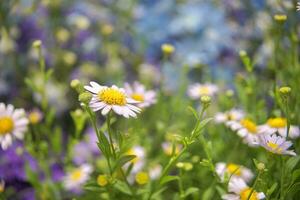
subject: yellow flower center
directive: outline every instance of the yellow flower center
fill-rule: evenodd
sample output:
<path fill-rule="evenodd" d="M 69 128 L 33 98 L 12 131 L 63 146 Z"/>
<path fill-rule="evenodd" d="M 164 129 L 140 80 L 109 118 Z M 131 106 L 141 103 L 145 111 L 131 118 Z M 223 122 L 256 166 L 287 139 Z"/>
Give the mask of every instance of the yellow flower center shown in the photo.
<path fill-rule="evenodd" d="M 137 172 L 135 179 L 137 183 L 141 185 L 145 184 L 149 181 L 149 177 L 147 173 L 145 172 L 139 172 L 138 174 Z"/>
<path fill-rule="evenodd" d="M 81 170 L 79 169 L 74 170 L 71 174 L 71 180 L 74 181 L 78 181 L 82 178 L 83 174 Z"/>
<path fill-rule="evenodd" d="M 282 128 L 286 127 L 287 123 L 287 120 L 284 118 L 279 117 L 275 118 L 270 118 L 267 122 L 268 125 L 273 128 Z"/>
<path fill-rule="evenodd" d="M 108 180 L 106 175 L 99 175 L 97 179 L 97 181 L 98 185 L 102 186 L 102 187 L 107 185 L 108 184 Z"/>
<path fill-rule="evenodd" d="M 267 146 L 271 148 L 273 151 L 277 153 L 281 153 L 283 149 L 279 147 L 279 145 L 275 143 L 271 142 L 267 142 Z"/>
<path fill-rule="evenodd" d="M 144 101 L 144 95 L 137 93 L 135 93 L 131 95 L 132 98 L 137 101 L 142 102 Z"/>
<path fill-rule="evenodd" d="M 258 200 L 258 199 L 257 195 L 258 196 L 256 191 L 253 191 L 252 194 L 251 193 L 252 189 L 253 188 L 247 188 L 243 190 L 242 190 L 240 194 L 240 200 L 248 200 L 249 195 L 251 194 L 251 196 L 249 199 L 250 200 Z"/>
<path fill-rule="evenodd" d="M 0 117 L 0 135 L 4 135 L 10 133 L 12 132 L 10 131 L 12 131 L 14 127 L 14 123 L 11 117 Z"/>
<path fill-rule="evenodd" d="M 136 163 L 139 159 L 137 155 L 135 153 L 133 149 L 131 149 L 127 151 L 127 155 L 132 155 L 137 156 L 129 162 L 133 163 Z"/>
<path fill-rule="evenodd" d="M 112 88 L 106 88 L 98 93 L 98 99 L 106 103 L 106 104 L 113 105 L 118 105 L 123 106 L 127 103 L 125 94 L 116 89 Z"/>
<path fill-rule="evenodd" d="M 200 95 L 209 95 L 210 90 L 209 87 L 205 86 L 201 87 L 199 87 L 199 91 Z"/>
<path fill-rule="evenodd" d="M 231 163 L 227 165 L 227 170 L 230 174 L 240 176 L 241 174 L 241 166 Z"/>
<path fill-rule="evenodd" d="M 245 127 L 243 128 L 246 128 L 250 133 L 255 134 L 256 134 L 257 130 L 256 124 L 252 121 L 248 119 L 243 119 L 243 121 L 242 119 L 240 123 Z"/>

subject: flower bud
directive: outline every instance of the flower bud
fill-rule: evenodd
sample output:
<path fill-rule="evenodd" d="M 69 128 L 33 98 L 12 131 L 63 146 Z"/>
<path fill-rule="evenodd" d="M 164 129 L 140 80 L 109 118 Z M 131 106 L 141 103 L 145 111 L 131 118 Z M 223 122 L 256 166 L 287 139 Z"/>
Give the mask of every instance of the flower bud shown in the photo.
<path fill-rule="evenodd" d="M 287 20 L 287 16 L 284 14 L 276 14 L 273 16 L 275 20 L 279 22 L 283 22 Z"/>
<path fill-rule="evenodd" d="M 32 44 L 33 47 L 36 48 L 40 48 L 42 43 L 41 40 L 35 40 Z"/>
<path fill-rule="evenodd" d="M 286 86 L 285 87 L 281 87 L 279 90 L 280 94 L 283 95 L 289 95 L 291 91 L 291 88 Z"/>
<path fill-rule="evenodd" d="M 72 80 L 70 84 L 71 88 L 75 89 L 78 93 L 82 93 L 84 91 L 83 87 L 81 83 L 78 79 L 73 79 L 75 80 Z"/>
<path fill-rule="evenodd" d="M 92 98 L 92 94 L 88 92 L 84 92 L 80 94 L 79 97 L 79 101 L 83 103 L 88 104 Z"/>
<path fill-rule="evenodd" d="M 210 104 L 211 102 L 211 97 L 209 96 L 205 96 L 207 95 L 203 96 L 200 98 L 200 100 L 201 102 L 206 109 Z"/>
<path fill-rule="evenodd" d="M 178 162 L 176 165 L 177 168 L 183 168 L 184 167 L 184 163 L 182 162 Z"/>
<path fill-rule="evenodd" d="M 148 183 L 149 179 L 149 175 L 145 172 L 138 172 L 135 177 L 136 182 L 140 185 L 144 185 L 144 184 Z"/>
<path fill-rule="evenodd" d="M 184 169 L 185 171 L 189 171 L 193 169 L 193 165 L 194 164 L 188 162 L 184 163 Z"/>
<path fill-rule="evenodd" d="M 265 168 L 265 164 L 260 162 L 260 163 L 257 164 L 257 168 L 259 171 L 263 171 Z"/>
<path fill-rule="evenodd" d="M 99 186 L 103 187 L 107 185 L 108 183 L 108 179 L 107 175 L 99 175 L 97 178 L 97 182 Z"/>
<path fill-rule="evenodd" d="M 161 47 L 162 52 L 167 55 L 168 55 L 172 54 L 175 50 L 175 47 L 173 45 L 169 44 L 163 44 Z"/>

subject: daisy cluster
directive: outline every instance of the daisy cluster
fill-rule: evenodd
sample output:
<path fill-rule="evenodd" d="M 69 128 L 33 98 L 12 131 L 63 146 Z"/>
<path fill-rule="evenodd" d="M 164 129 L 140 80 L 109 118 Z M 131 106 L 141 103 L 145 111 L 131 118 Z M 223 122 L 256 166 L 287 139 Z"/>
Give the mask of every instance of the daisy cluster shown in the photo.
<path fill-rule="evenodd" d="M 258 125 L 252 120 L 246 117 L 246 114 L 241 110 L 237 109 L 233 109 L 223 113 L 220 112 L 215 115 L 214 119 L 216 123 L 223 124 L 237 134 L 242 139 L 244 143 L 252 147 L 262 146 L 262 147 L 271 152 L 277 154 L 286 154 L 295 156 L 296 155 L 294 151 L 288 149 L 292 146 L 292 142 L 288 141 L 287 142 L 287 138 L 295 139 L 300 136 L 300 132 L 299 127 L 293 125 L 287 126 L 287 119 L 282 117 L 273 117 L 268 119 L 265 124 Z"/>

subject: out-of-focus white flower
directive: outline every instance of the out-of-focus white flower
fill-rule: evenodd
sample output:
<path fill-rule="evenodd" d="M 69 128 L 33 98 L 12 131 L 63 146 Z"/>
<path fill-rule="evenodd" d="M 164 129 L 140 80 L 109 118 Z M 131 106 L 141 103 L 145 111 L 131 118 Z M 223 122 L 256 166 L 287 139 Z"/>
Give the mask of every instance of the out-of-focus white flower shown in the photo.
<path fill-rule="evenodd" d="M 274 118 L 271 118 L 267 120 L 266 124 L 259 126 L 258 127 L 260 132 L 264 134 L 272 134 L 277 132 L 279 134 L 284 137 L 286 137 L 287 135 L 287 122 L 286 118 L 278 117 Z M 290 127 L 288 137 L 295 139 L 293 138 L 298 138 L 300 135 L 300 131 L 298 127 L 296 126 L 291 125 Z"/>
<path fill-rule="evenodd" d="M 218 89 L 218 86 L 214 84 L 208 83 L 203 84 L 197 83 L 196 83 L 189 86 L 188 89 L 187 93 L 190 98 L 195 100 L 200 99 L 201 96 L 212 96 L 217 93 Z"/>
<path fill-rule="evenodd" d="M 239 178 L 234 178 L 230 180 L 228 187 L 228 191 L 232 193 L 229 194 L 226 194 L 222 196 L 222 199 L 227 200 L 248 200 L 246 199 L 253 200 L 265 199 L 265 194 L 262 192 L 258 192 L 256 191 L 252 188 L 247 186 L 247 185 L 243 179 Z M 250 198 L 248 198 L 250 194 L 251 194 Z"/>
<path fill-rule="evenodd" d="M 67 190 L 80 189 L 89 178 L 93 170 L 92 166 L 88 164 L 84 164 L 74 169 L 68 173 L 67 174 L 64 178 L 63 183 L 64 186 Z"/>
<path fill-rule="evenodd" d="M 275 154 L 285 155 L 289 155 L 296 156 L 296 153 L 292 150 L 288 150 L 288 148 L 292 146 L 292 142 L 288 141 L 286 141 L 284 137 L 278 136 L 275 134 L 269 135 L 265 135 L 263 134 L 259 136 L 259 144 L 267 150 Z"/>
<path fill-rule="evenodd" d="M 128 150 L 126 154 L 129 155 L 135 155 L 136 157 L 124 166 L 127 167 L 131 164 L 133 164 L 133 169 L 132 167 L 131 173 L 134 174 L 141 170 L 144 166 L 145 162 L 145 149 L 143 147 L 139 146 L 135 146 Z"/>
<path fill-rule="evenodd" d="M 220 162 L 216 164 L 216 171 L 217 173 L 223 182 L 226 174 L 227 177 L 234 178 L 242 178 L 245 182 L 249 182 L 253 178 L 253 174 L 250 169 L 247 168 L 241 165 L 238 165 L 233 163 L 229 163 L 227 164 L 223 162 Z"/>
<path fill-rule="evenodd" d="M 127 83 L 125 83 L 124 87 L 127 95 L 133 99 L 139 102 L 141 102 L 137 104 L 138 107 L 143 108 L 148 107 L 153 104 L 156 103 L 156 92 L 153 90 L 146 90 L 144 85 L 143 85 L 138 82 L 134 82 L 132 86 Z"/>
<path fill-rule="evenodd" d="M 13 105 L 7 105 L 7 107 L 4 103 L 0 103 L 0 144 L 2 148 L 2 149 L 6 150 L 12 143 L 14 138 L 21 139 L 23 139 L 25 131 L 27 130 L 28 118 L 27 120 L 26 115 L 24 109 L 14 109 Z"/>
<path fill-rule="evenodd" d="M 76 14 L 72 14 L 68 16 L 67 20 L 69 24 L 74 25 L 77 29 L 84 30 L 88 29 L 90 26 L 90 22 L 89 18 L 83 15 Z"/>
<path fill-rule="evenodd" d="M 221 112 L 216 113 L 215 117 L 214 118 L 215 122 L 218 123 L 224 123 L 230 121 L 238 121 L 245 117 L 245 115 L 243 111 L 238 109 L 232 109 L 228 111 L 223 113 Z"/>
<path fill-rule="evenodd" d="M 93 110 L 95 112 L 99 110 L 102 110 L 102 115 L 108 114 L 112 109 L 116 114 L 121 115 L 127 118 L 132 117 L 136 117 L 138 112 L 142 111 L 137 107 L 131 104 L 133 104 L 139 103 L 139 102 L 132 99 L 133 98 L 128 97 L 123 88 L 118 88 L 117 86 L 113 85 L 112 87 L 102 86 L 95 82 L 90 82 L 90 86 L 84 86 L 84 88 L 93 94 L 93 96 L 91 100 L 89 105 Z"/>
<path fill-rule="evenodd" d="M 258 136 L 259 132 L 256 123 L 249 119 L 243 119 L 239 121 L 230 121 L 226 122 L 226 125 L 230 127 L 233 131 L 237 131 L 238 136 L 239 136 L 244 139 L 242 141 L 250 146 L 255 147 L 253 146 L 258 146 Z"/>
<path fill-rule="evenodd" d="M 158 164 L 154 166 L 149 169 L 149 175 L 151 180 L 156 180 L 161 175 L 162 171 L 162 166 Z"/>
<path fill-rule="evenodd" d="M 297 2 L 296 10 L 299 11 L 300 11 L 300 2 Z"/>
<path fill-rule="evenodd" d="M 0 193 L 3 193 L 5 189 L 5 184 L 4 180 L 1 179 L 0 182 Z"/>

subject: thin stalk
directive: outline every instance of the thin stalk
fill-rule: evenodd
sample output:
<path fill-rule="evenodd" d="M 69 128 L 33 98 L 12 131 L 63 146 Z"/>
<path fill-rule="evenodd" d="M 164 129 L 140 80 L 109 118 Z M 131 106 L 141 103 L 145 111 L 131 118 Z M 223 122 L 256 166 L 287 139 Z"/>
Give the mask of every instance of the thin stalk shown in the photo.
<path fill-rule="evenodd" d="M 253 192 L 254 192 L 255 188 L 262 173 L 262 171 L 260 170 L 257 176 L 253 185 L 250 193 L 247 198 L 247 200 L 250 200 L 251 197 Z"/>
<path fill-rule="evenodd" d="M 285 165 L 283 157 L 280 157 L 281 161 L 281 172 L 280 187 L 280 199 L 283 200 L 284 200 L 284 194 L 283 196 L 284 192 L 284 181 L 285 169 Z"/>
<path fill-rule="evenodd" d="M 111 118 L 110 113 L 109 113 L 106 121 L 107 123 L 107 128 L 109 136 L 109 140 L 110 142 L 111 148 L 113 155 L 114 159 L 116 159 L 116 154 L 115 149 L 113 143 L 111 128 L 110 124 Z"/>

